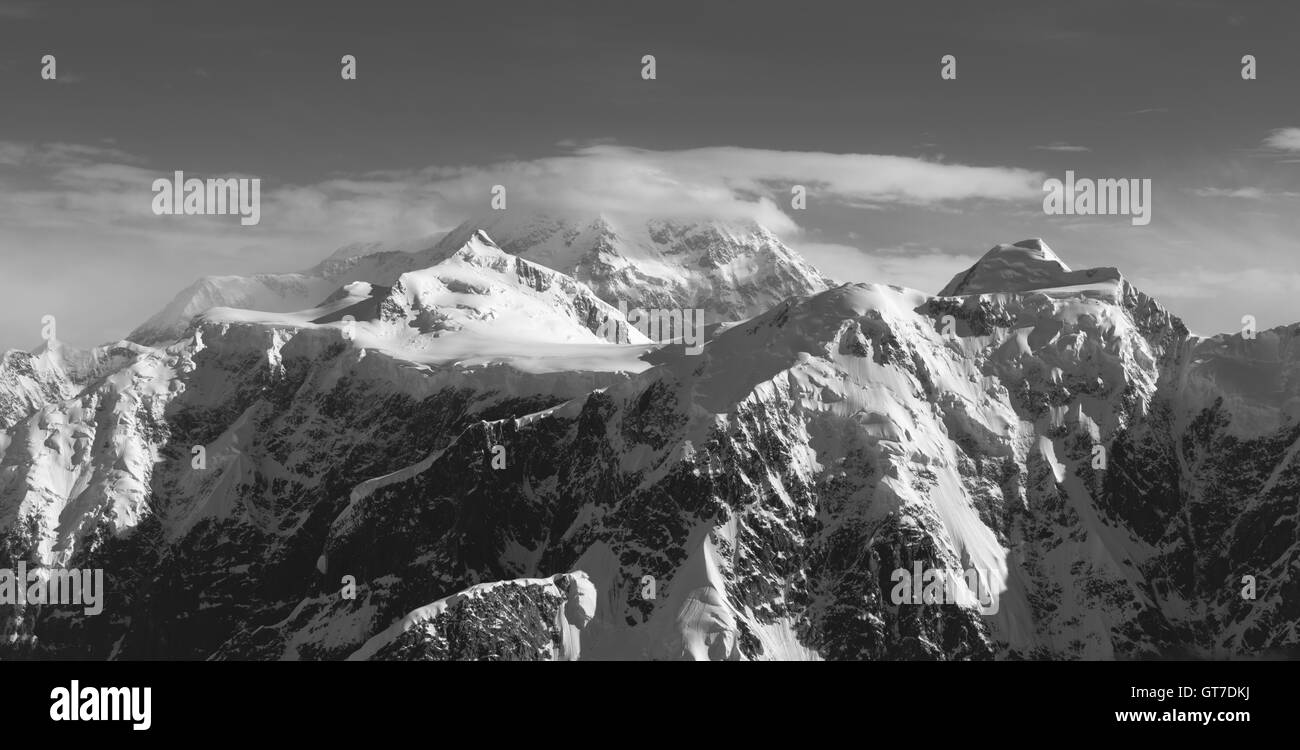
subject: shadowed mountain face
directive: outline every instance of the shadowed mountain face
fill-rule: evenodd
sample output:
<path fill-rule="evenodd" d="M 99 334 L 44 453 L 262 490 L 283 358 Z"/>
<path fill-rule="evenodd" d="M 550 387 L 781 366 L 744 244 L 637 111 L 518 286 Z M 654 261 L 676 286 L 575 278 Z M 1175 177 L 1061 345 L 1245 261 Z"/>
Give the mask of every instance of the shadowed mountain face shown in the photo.
<path fill-rule="evenodd" d="M 1299 653 L 1300 326 L 1202 340 L 1113 269 L 1071 270 L 1039 239 L 996 247 L 936 296 L 875 283 L 832 286 L 765 230 L 655 222 L 635 227 L 534 218 L 467 225 L 415 253 L 353 247 L 303 275 L 310 299 L 275 294 L 288 278 L 214 281 L 185 293 L 136 340 L 179 339 L 156 347 L 125 343 L 86 355 L 6 355 L 0 397 L 9 421 L 0 434 L 0 566 L 104 568 L 109 605 L 99 617 L 61 606 L 0 604 L 0 612 L 39 637 L 7 643 L 5 655 L 259 659 L 839 659 L 1216 658 Z M 721 324 L 698 355 L 680 343 L 605 340 L 600 331 L 623 318 L 621 309 L 703 307 Z M 941 596 L 900 597 L 899 571 L 936 571 Z"/>

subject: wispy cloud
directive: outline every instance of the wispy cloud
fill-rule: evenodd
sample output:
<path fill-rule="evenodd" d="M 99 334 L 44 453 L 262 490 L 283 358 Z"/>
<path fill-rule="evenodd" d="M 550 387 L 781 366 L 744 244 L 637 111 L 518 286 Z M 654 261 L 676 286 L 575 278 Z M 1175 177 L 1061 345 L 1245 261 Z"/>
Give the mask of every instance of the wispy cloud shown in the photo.
<path fill-rule="evenodd" d="M 1062 152 L 1086 152 L 1092 150 L 1086 146 L 1073 145 L 1063 142 L 1054 142 L 1047 145 L 1042 145 L 1031 147 L 1035 150 L 1042 150 Z"/>
<path fill-rule="evenodd" d="M 1300 127 L 1288 127 L 1274 130 L 1264 141 L 1264 146 L 1274 150 L 1292 152 L 1300 152 Z"/>
<path fill-rule="evenodd" d="M 101 164 L 126 163 L 143 163 L 141 159 L 117 148 L 90 144 L 79 144 L 62 142 L 32 143 L 9 141 L 0 141 L 0 167 L 13 167 L 51 176 L 58 174 L 61 169 Z"/>
<path fill-rule="evenodd" d="M 529 203 L 545 208 L 627 214 L 708 215 L 723 218 L 750 218 L 768 223 L 778 230 L 794 225 L 788 207 L 791 185 L 805 185 L 810 200 L 856 205 L 934 206 L 973 200 L 1012 201 L 1039 197 L 1042 175 L 1019 168 L 972 166 L 904 156 L 785 151 L 726 147 L 657 151 L 610 144 L 574 147 L 569 153 L 540 159 L 453 169 L 434 167 L 415 173 L 386 176 L 402 182 L 429 189 L 453 203 L 482 203 L 483 184 L 502 184 Z"/>
<path fill-rule="evenodd" d="M 914 245 L 869 249 L 836 243 L 800 242 L 796 240 L 791 245 L 830 278 L 840 282 L 865 282 L 898 285 L 934 294 L 944 287 L 956 274 L 972 265 L 979 258 L 969 254 L 945 252 L 936 248 Z"/>
<path fill-rule="evenodd" d="M 1250 268 L 1230 270 L 1196 267 L 1172 271 L 1157 278 L 1145 279 L 1142 283 L 1142 290 L 1161 298 L 1180 299 L 1201 299 L 1219 294 L 1226 288 L 1244 289 L 1254 296 L 1292 295 L 1295 289 L 1300 287 L 1300 273 L 1280 271 L 1275 268 Z M 1244 308 L 1243 314 L 1251 311 Z"/>
<path fill-rule="evenodd" d="M 508 206 L 570 214 L 691 217 L 758 221 L 779 232 L 799 231 L 790 206 L 791 186 L 804 185 L 809 203 L 952 208 L 968 201 L 1008 201 L 1037 200 L 1043 175 L 1014 167 L 969 166 L 901 156 L 782 151 L 724 147 L 661 152 L 611 144 L 572 146 L 558 156 L 471 166 L 435 166 L 340 176 L 304 185 L 276 184 L 273 175 L 247 175 L 262 177 L 263 231 L 313 238 L 372 239 L 392 235 L 423 236 L 488 210 L 493 185 L 506 187 Z M 149 212 L 152 179 L 171 174 L 174 165 L 147 165 L 131 155 L 109 147 L 59 143 L 36 145 L 0 141 L 0 180 L 23 185 L 13 201 L 25 205 L 23 212 L 0 216 L 13 229 L 38 221 L 42 206 L 60 216 L 70 200 L 88 209 L 83 219 L 115 226 L 138 220 L 154 231 L 159 220 Z M 206 223 L 197 219 L 184 224 L 197 229 Z"/>
<path fill-rule="evenodd" d="M 1291 199 L 1300 197 L 1300 192 L 1286 191 L 1272 191 L 1257 187 L 1224 188 L 1206 187 L 1192 190 L 1191 192 L 1199 197 L 1212 198 L 1231 198 L 1251 200 L 1284 199 Z"/>
<path fill-rule="evenodd" d="M 106 144 L 0 142 L 0 249 L 7 262 L 0 293 L 20 305 L 45 304 L 44 299 L 74 300 L 59 290 L 74 279 L 92 289 L 104 284 L 145 290 L 111 312 L 79 312 L 80 324 L 102 329 L 81 340 L 89 343 L 132 328 L 179 289 L 201 274 L 289 270 L 311 266 L 339 246 L 353 241 L 391 241 L 439 234 L 467 218 L 489 212 L 495 184 L 506 188 L 508 209 L 585 216 L 692 218 L 758 222 L 787 238 L 802 237 L 804 213 L 791 207 L 791 186 L 806 187 L 808 208 L 870 206 L 880 209 L 966 211 L 968 206 L 1007 205 L 1039 201 L 1042 174 L 1014 167 L 965 165 L 903 156 L 786 151 L 725 147 L 659 151 L 604 143 L 572 144 L 547 157 L 473 165 L 435 165 L 424 168 L 338 175 L 304 184 L 281 184 L 273 174 L 246 174 L 236 165 L 214 171 L 210 165 L 152 163 Z M 247 228 L 227 216 L 154 216 L 152 182 L 178 169 L 190 177 L 261 177 L 261 223 Z M 900 260 L 880 270 L 917 268 Z M 905 272 L 891 280 L 909 283 Z M 97 306 L 88 296 L 82 308 Z"/>

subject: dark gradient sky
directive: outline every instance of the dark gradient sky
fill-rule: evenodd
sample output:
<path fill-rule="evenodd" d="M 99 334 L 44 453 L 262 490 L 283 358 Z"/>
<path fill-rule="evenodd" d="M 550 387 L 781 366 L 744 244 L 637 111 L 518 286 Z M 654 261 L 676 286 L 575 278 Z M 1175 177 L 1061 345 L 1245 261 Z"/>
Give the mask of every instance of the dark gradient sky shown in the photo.
<path fill-rule="evenodd" d="M 1270 133 L 1300 126 L 1300 4 L 1224 2 L 841 2 L 240 2 L 34 3 L 0 0 L 0 143 L 28 156 L 0 164 L 0 258 L 0 348 L 33 346 L 41 311 L 58 312 L 64 338 L 83 345 L 123 335 L 200 273 L 242 273 L 303 267 L 346 241 L 380 239 L 371 223 L 346 224 L 322 237 L 221 228 L 194 242 L 81 209 L 58 190 L 78 188 L 51 178 L 51 160 L 29 156 L 44 143 L 102 148 L 99 164 L 125 164 L 159 173 L 253 174 L 268 185 L 304 186 L 381 171 L 528 162 L 568 153 L 578 144 L 606 143 L 658 152 L 725 146 L 766 151 L 899 155 L 937 162 L 1095 176 L 1152 178 L 1157 192 L 1153 223 L 1142 228 L 1111 218 L 1043 217 L 1038 199 L 946 202 L 813 201 L 789 242 L 844 281 L 894 270 L 905 283 L 950 275 L 994 243 L 1042 235 L 1073 266 L 1116 265 L 1205 333 L 1232 329 L 1246 312 L 1271 325 L 1300 320 L 1295 292 L 1300 151 L 1267 147 Z M 59 83 L 39 79 L 39 59 L 48 52 L 58 56 Z M 1247 52 L 1259 58 L 1259 80 L 1242 81 L 1239 60 Z M 339 57 L 357 55 L 359 80 L 340 81 Z M 657 55 L 658 81 L 639 80 L 641 55 Z M 957 56 L 958 81 L 940 81 L 939 58 Z M 429 225 L 443 228 L 461 219 L 443 206 Z"/>

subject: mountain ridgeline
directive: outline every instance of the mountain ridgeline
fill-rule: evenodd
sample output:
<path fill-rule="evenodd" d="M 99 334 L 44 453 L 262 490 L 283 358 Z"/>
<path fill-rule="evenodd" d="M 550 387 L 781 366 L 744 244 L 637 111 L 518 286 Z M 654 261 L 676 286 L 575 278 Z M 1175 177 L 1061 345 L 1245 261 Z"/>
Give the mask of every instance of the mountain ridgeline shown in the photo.
<path fill-rule="evenodd" d="M 102 615 L 56 604 L 0 603 L 0 658 L 443 659 L 1213 659 L 1300 655 L 1300 326 L 1202 338 L 1111 268 L 1073 271 L 1039 239 L 995 247 L 935 295 L 878 283 L 832 283 L 761 226 L 515 217 L 468 223 L 439 240 L 401 246 L 351 246 L 304 273 L 203 279 L 124 341 L 80 353 L 53 341 L 35 353 L 9 352 L 0 363 L 0 567 L 104 569 L 106 594 Z M 601 333 L 632 308 L 701 308 L 711 322 L 702 352 L 637 334 L 612 342 Z M 897 600 L 899 569 L 951 577 L 953 597 Z M 975 569 L 997 605 L 984 609 L 961 575 Z"/>

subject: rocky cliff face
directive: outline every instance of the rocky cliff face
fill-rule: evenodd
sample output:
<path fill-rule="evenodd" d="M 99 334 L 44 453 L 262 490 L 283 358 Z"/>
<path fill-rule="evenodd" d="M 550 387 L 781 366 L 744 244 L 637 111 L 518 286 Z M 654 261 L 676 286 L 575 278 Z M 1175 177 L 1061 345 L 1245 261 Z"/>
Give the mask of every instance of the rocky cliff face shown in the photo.
<path fill-rule="evenodd" d="M 733 285 L 733 299 L 767 307 L 749 320 L 721 326 L 698 355 L 679 344 L 608 343 L 594 333 L 633 283 L 592 264 L 592 255 L 549 235 L 530 252 L 503 253 L 477 230 L 427 268 L 408 268 L 384 283 L 349 284 L 300 314 L 210 309 L 168 348 L 143 347 L 71 396 L 39 388 L 0 436 L 0 569 L 14 562 L 105 569 L 111 605 L 97 618 L 50 605 L 17 608 L 40 641 L 20 653 L 124 658 L 959 659 L 1225 657 L 1298 652 L 1300 432 L 1297 326 L 1201 340 L 1113 269 L 1071 270 L 1039 240 L 996 247 L 936 296 L 877 284 L 851 284 L 768 299 Z M 897 571 L 938 570 L 949 596 L 898 601 Z M 674 288 L 662 305 L 689 303 L 690 288 Z M 579 270 L 578 279 L 545 267 L 542 260 Z M 691 242 L 665 228 L 665 248 Z M 390 263 L 382 254 L 342 262 Z"/>

